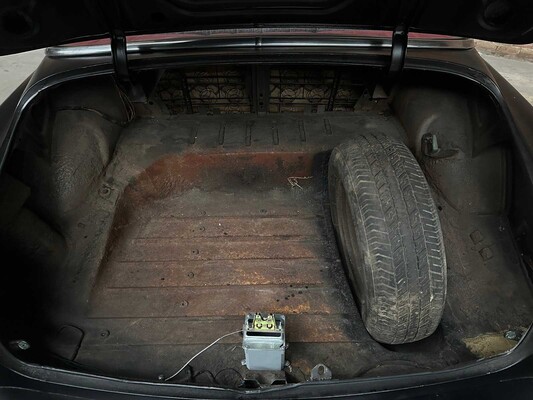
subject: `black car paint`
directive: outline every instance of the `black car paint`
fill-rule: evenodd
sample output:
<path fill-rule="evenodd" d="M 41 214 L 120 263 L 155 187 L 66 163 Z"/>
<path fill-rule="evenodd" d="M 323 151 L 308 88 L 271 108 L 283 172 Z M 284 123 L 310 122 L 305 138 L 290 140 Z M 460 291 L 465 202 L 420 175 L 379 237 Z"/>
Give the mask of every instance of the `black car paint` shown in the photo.
<path fill-rule="evenodd" d="M 72 398 L 93 399 L 206 398 L 259 398 L 263 399 L 284 398 L 343 398 L 362 397 L 370 399 L 415 398 L 498 398 L 502 397 L 525 398 L 533 391 L 533 333 L 529 331 L 517 347 L 507 354 L 448 370 L 399 376 L 298 384 L 258 391 L 239 391 L 205 387 L 147 382 L 135 382 L 28 364 L 17 359 L 5 347 L 0 347 L 0 399 L 68 399 Z M 533 185 L 533 133 L 530 128 L 533 124 L 533 108 L 498 74 L 484 62 L 475 50 L 409 50 L 404 70 L 421 70 L 452 74 L 477 83 L 489 92 L 498 105 L 503 117 L 508 121 L 520 162 L 526 174 L 529 185 Z M 17 123 L 32 100 L 41 92 L 62 82 L 98 75 L 114 73 L 110 57 L 74 59 L 45 59 L 37 70 L 0 108 L 0 164 L 4 161 L 14 137 Z M 335 63 L 372 65 L 385 69 L 388 61 L 387 51 L 361 51 L 344 54 L 338 49 L 317 53 L 286 49 L 282 52 L 237 52 L 225 55 L 225 63 L 288 62 L 295 61 L 313 64 Z M 220 53 L 204 51 L 200 54 L 181 56 L 165 54 L 132 57 L 130 66 L 133 70 L 169 65 L 203 63 L 220 63 Z"/>
<path fill-rule="evenodd" d="M 394 0 L 256 0 L 195 0 L 113 0 L 109 1 L 91 0 L 76 2 L 65 0 L 6 0 L 0 6 L 0 54 L 8 54 L 48 46 L 89 39 L 108 37 L 110 32 L 120 30 L 130 35 L 151 33 L 232 28 L 260 28 L 266 25 L 315 28 L 331 26 L 336 28 L 392 30 L 401 26 L 413 32 L 434 33 L 470 37 L 510 43 L 528 43 L 533 41 L 531 26 L 533 8 L 529 0 L 450 0 L 446 1 Z"/>

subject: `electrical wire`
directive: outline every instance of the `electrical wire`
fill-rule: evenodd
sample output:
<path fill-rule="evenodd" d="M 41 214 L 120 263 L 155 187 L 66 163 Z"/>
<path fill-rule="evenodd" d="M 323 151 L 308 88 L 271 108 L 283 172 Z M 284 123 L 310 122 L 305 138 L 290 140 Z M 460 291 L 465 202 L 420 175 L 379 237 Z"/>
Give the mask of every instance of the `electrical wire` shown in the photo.
<path fill-rule="evenodd" d="M 135 117 L 135 108 L 133 104 L 126 93 L 122 90 L 119 84 L 115 82 L 115 88 L 117 89 L 120 99 L 121 99 L 126 110 L 127 118 L 126 124 L 132 121 Z"/>
<path fill-rule="evenodd" d="M 225 368 L 217 372 L 214 377 L 217 384 L 218 382 L 218 376 L 222 373 L 229 371 L 233 372 L 237 375 L 238 375 L 242 383 L 243 380 L 244 382 L 244 378 L 243 376 L 238 370 L 234 368 L 228 367 L 229 368 Z"/>
<path fill-rule="evenodd" d="M 241 330 L 236 331 L 223 335 L 201 350 L 192 357 L 176 372 L 164 380 L 166 382 L 172 379 L 178 375 L 197 357 L 213 346 L 221 340 L 229 336 L 243 332 L 242 328 Z"/>
<path fill-rule="evenodd" d="M 191 379 L 192 379 L 193 382 L 196 382 L 196 378 L 204 374 L 207 374 L 210 378 L 212 383 L 218 384 L 218 383 L 215 376 L 211 371 L 207 370 L 204 369 L 199 372 L 194 374 Z"/>

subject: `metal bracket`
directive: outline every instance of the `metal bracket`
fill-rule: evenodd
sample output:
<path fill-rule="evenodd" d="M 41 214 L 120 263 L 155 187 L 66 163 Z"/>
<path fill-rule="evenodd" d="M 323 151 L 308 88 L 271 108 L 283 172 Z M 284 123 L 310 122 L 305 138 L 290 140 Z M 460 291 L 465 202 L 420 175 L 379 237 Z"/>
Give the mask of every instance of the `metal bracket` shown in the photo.
<path fill-rule="evenodd" d="M 123 31 L 119 30 L 113 30 L 111 34 L 111 47 L 112 59 L 116 76 L 119 81 L 124 83 L 130 81 L 130 76 L 128 67 L 127 50 L 127 44 L 126 37 Z"/>
<path fill-rule="evenodd" d="M 142 85 L 131 72 L 128 65 L 127 42 L 124 32 L 120 30 L 111 30 L 111 46 L 112 60 L 114 68 L 116 80 L 118 84 L 131 101 L 137 102 L 138 101 L 142 102 L 146 101 L 146 94 Z"/>
<path fill-rule="evenodd" d="M 323 364 L 318 364 L 311 370 L 310 379 L 312 381 L 332 380 L 332 373 L 330 369 L 326 366 Z"/>
<path fill-rule="evenodd" d="M 260 115 L 265 115 L 268 111 L 270 99 L 270 90 L 269 85 L 270 81 L 270 77 L 268 67 L 263 66 L 252 67 L 252 101 L 254 112 Z"/>
<path fill-rule="evenodd" d="M 407 50 L 408 42 L 408 29 L 403 25 L 399 25 L 401 26 L 396 27 L 393 33 L 392 38 L 391 59 L 388 72 L 388 80 L 391 81 L 397 78 L 401 73 L 403 69 Z"/>

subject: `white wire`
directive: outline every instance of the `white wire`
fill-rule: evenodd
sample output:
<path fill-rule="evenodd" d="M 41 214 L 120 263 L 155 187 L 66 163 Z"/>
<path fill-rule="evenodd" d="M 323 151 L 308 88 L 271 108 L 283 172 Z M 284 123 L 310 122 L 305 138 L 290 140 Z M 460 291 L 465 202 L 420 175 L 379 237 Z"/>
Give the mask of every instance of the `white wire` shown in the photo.
<path fill-rule="evenodd" d="M 165 379 L 165 382 L 170 380 L 177 376 L 182 371 L 197 357 L 210 348 L 221 340 L 229 336 L 239 333 L 243 331 L 242 329 L 237 331 L 226 334 L 220 337 L 207 346 L 197 353 L 182 366 L 179 370 L 169 377 Z"/>

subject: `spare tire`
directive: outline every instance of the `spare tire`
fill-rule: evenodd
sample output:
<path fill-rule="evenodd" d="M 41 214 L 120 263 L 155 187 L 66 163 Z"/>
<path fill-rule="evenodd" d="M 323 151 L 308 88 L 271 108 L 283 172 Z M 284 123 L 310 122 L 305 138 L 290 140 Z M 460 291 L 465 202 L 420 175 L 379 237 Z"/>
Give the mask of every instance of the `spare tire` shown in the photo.
<path fill-rule="evenodd" d="M 413 155 L 403 143 L 382 134 L 369 134 L 360 136 L 336 147 L 333 151 L 329 162 L 328 183 L 332 217 L 345 267 L 366 328 L 375 340 L 388 344 L 398 344 L 418 341 L 432 334 L 440 322 L 445 302 L 446 290 L 446 262 L 441 229 L 437 211 L 427 182 L 421 169 Z"/>

